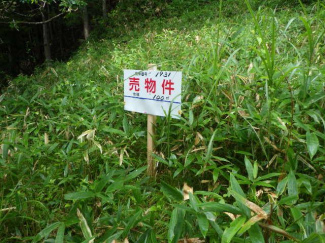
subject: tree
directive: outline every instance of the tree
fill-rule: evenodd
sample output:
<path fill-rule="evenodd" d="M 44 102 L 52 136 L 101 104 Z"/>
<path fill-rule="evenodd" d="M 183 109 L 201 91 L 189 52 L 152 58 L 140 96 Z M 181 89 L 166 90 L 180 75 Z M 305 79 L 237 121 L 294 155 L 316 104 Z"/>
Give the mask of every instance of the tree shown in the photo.
<path fill-rule="evenodd" d="M 103 19 L 106 20 L 107 18 L 108 11 L 107 4 L 107 0 L 102 0 L 102 7 Z"/>
<path fill-rule="evenodd" d="M 83 9 L 83 15 L 82 20 L 83 18 L 83 24 L 84 36 L 85 40 L 87 40 L 89 36 L 90 30 L 89 22 L 88 11 L 87 6 L 84 6 Z"/>
<path fill-rule="evenodd" d="M 49 24 L 54 20 L 72 11 L 76 11 L 80 7 L 86 8 L 86 3 L 81 0 L 74 1 L 66 0 L 57 1 L 51 0 L 21 0 L 16 2 L 14 1 L 3 1 L 2 4 L 3 7 L 0 10 L 0 19 L 13 20 L 8 22 L 1 21 L 0 24 L 7 24 L 17 29 L 17 31 L 20 27 L 20 25 L 42 25 L 43 46 L 44 50 L 44 54 L 45 60 L 51 60 L 51 44 L 49 30 Z M 20 11 L 20 6 L 24 6 L 28 8 L 23 8 L 22 12 L 18 12 L 15 10 L 19 9 Z M 26 20 L 33 19 L 33 20 L 41 18 L 41 21 L 26 21 Z M 89 34 L 89 23 L 88 26 L 88 30 L 87 37 Z"/>

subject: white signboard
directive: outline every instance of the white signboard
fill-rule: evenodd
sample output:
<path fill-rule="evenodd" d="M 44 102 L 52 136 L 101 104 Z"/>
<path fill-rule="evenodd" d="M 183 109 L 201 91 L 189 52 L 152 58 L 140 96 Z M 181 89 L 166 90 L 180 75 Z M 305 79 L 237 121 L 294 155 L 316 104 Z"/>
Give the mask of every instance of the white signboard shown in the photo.
<path fill-rule="evenodd" d="M 181 89 L 182 73 L 173 71 L 154 71 L 128 70 L 124 70 L 124 109 L 130 111 L 159 116 L 163 116 L 168 115 L 170 109 L 171 113 L 170 113 L 173 118 L 177 118 L 181 109 Z"/>

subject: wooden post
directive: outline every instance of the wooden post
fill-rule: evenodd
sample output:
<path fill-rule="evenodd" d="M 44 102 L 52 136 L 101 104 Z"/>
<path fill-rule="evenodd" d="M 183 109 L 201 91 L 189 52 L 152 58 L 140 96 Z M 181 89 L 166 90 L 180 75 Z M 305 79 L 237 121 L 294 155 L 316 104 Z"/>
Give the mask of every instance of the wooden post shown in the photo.
<path fill-rule="evenodd" d="M 152 155 L 155 149 L 154 142 L 155 131 L 156 121 L 156 116 L 148 114 L 147 119 L 147 161 L 148 165 L 147 170 L 147 174 L 151 177 L 155 177 L 156 172 L 156 168 L 155 161 Z M 156 71 L 157 70 L 157 66 L 154 64 L 149 64 L 148 66 L 148 70 Z"/>

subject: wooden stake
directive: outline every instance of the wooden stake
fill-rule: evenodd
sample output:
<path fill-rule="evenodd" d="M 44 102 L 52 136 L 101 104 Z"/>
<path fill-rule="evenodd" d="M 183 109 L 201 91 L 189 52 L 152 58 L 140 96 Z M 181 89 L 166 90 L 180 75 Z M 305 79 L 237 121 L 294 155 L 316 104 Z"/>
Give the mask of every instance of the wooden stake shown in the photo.
<path fill-rule="evenodd" d="M 156 172 L 156 168 L 155 161 L 152 155 L 155 149 L 154 142 L 155 131 L 156 121 L 156 116 L 148 114 L 147 119 L 147 161 L 148 165 L 147 170 L 147 174 L 151 177 L 155 177 Z M 156 71 L 157 70 L 157 66 L 154 64 L 149 64 L 148 66 L 148 70 Z"/>

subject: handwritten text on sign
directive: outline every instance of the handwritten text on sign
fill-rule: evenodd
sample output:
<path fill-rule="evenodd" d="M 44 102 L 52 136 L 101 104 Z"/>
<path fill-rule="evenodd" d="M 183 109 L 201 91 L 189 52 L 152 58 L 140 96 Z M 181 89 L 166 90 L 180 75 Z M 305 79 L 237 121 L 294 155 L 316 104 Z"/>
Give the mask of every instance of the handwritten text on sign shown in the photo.
<path fill-rule="evenodd" d="M 151 71 L 129 70 L 124 70 L 124 94 L 125 110 L 160 116 L 165 116 L 171 108 L 171 116 L 175 118 L 179 117 L 179 112 L 181 108 L 181 89 L 182 73 L 173 71 Z"/>

